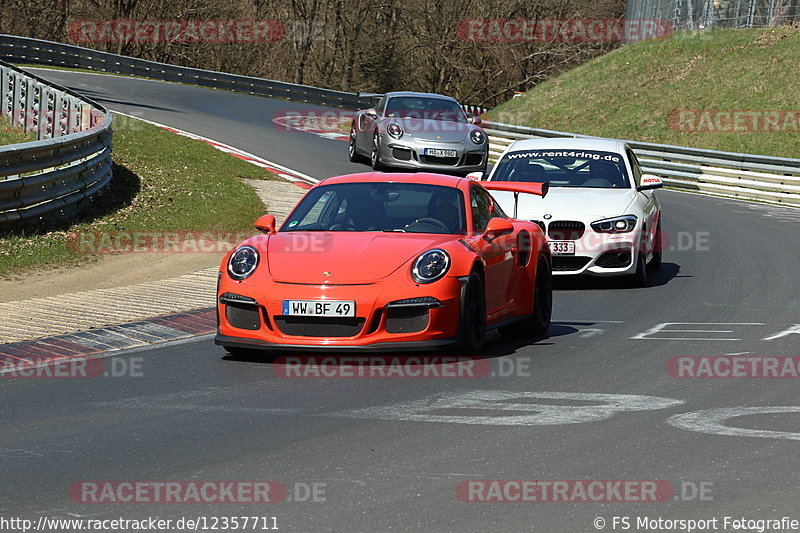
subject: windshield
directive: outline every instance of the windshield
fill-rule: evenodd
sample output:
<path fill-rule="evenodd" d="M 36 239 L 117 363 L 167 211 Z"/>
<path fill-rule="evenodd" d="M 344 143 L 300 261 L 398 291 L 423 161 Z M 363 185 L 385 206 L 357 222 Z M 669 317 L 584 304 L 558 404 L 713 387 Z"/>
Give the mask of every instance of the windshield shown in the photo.
<path fill-rule="evenodd" d="M 442 186 L 404 183 L 366 182 L 322 186 L 312 189 L 301 201 L 285 222 L 280 231 L 410 232 L 414 233 L 465 234 L 465 217 L 463 195 L 458 189 Z"/>
<path fill-rule="evenodd" d="M 502 181 L 547 182 L 552 187 L 620 188 L 629 188 L 630 184 L 622 155 L 612 152 L 581 150 L 532 150 L 507 153 L 498 164 L 492 180 Z"/>
<path fill-rule="evenodd" d="M 388 117 L 418 119 L 424 119 L 453 122 L 466 123 L 467 121 L 465 114 L 457 103 L 451 100 L 439 98 L 419 97 L 393 97 L 388 101 L 385 114 Z"/>

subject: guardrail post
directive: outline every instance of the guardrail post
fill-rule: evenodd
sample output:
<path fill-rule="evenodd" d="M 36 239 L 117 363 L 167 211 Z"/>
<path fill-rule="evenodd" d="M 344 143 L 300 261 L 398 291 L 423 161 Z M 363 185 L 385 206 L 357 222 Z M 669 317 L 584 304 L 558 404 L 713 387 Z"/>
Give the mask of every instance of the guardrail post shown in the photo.
<path fill-rule="evenodd" d="M 53 92 L 54 103 L 53 108 L 53 124 L 52 137 L 59 137 L 63 135 L 64 128 L 63 121 L 64 108 L 63 103 L 63 94 L 57 90 Z"/>
<path fill-rule="evenodd" d="M 81 130 L 80 129 L 81 122 L 80 107 L 77 99 L 71 96 L 68 101 L 69 102 L 68 115 L 68 133 L 74 133 Z"/>
<path fill-rule="evenodd" d="M 40 86 L 39 89 L 39 98 L 36 111 L 37 123 L 37 139 L 40 140 L 47 138 L 48 116 L 48 95 L 47 88 Z"/>
<path fill-rule="evenodd" d="M 20 127 L 19 118 L 20 108 L 22 103 L 21 100 L 21 78 L 17 73 L 13 73 L 11 79 L 13 90 L 11 110 L 11 119 L 13 127 Z"/>
<path fill-rule="evenodd" d="M 42 91 L 41 100 L 40 139 L 52 138 L 55 125 L 55 116 L 54 112 L 55 100 L 52 89 L 44 87 Z"/>
<path fill-rule="evenodd" d="M 9 86 L 10 78 L 10 72 L 4 69 L 0 75 L 0 116 L 9 116 L 10 102 L 10 84 Z"/>
<path fill-rule="evenodd" d="M 86 104 L 81 104 L 80 111 L 80 130 L 86 130 L 92 128 L 91 115 L 91 106 Z"/>
<path fill-rule="evenodd" d="M 27 133 L 34 129 L 36 122 L 34 113 L 35 111 L 35 99 L 36 87 L 35 80 L 29 78 L 25 80 L 25 87 L 23 124 L 24 130 Z"/>

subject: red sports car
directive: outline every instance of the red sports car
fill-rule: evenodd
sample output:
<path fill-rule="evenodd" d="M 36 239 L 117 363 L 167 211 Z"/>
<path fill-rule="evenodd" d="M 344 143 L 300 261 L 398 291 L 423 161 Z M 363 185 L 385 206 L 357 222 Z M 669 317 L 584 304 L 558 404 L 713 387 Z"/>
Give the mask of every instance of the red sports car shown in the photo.
<path fill-rule="evenodd" d="M 225 256 L 220 268 L 218 290 L 218 333 L 214 341 L 233 354 L 241 355 L 264 349 L 383 350 L 428 349 L 454 345 L 468 353 L 479 352 L 488 329 L 499 327 L 504 332 L 541 336 L 548 330 L 552 307 L 551 258 L 545 238 L 536 223 L 509 218 L 486 189 L 545 196 L 548 184 L 517 182 L 478 182 L 463 178 L 426 173 L 406 174 L 372 172 L 327 178 L 308 191 L 277 232 L 273 215 L 262 216 L 255 224 L 264 234 L 248 239 Z"/>

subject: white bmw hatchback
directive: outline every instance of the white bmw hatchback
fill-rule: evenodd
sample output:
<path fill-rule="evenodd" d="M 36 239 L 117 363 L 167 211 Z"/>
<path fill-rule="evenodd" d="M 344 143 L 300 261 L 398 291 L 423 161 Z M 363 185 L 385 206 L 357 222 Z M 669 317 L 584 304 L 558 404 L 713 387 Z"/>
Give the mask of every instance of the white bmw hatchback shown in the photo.
<path fill-rule="evenodd" d="M 546 235 L 551 249 L 554 275 L 628 276 L 633 286 L 645 285 L 648 268 L 659 268 L 661 261 L 661 207 L 654 190 L 663 186 L 660 178 L 642 173 L 638 160 L 628 145 L 620 141 L 597 139 L 558 138 L 521 140 L 510 145 L 484 179 L 499 181 L 549 182 L 549 192 L 545 198 L 501 192 L 492 193 L 502 208 L 517 218 L 535 221 Z"/>

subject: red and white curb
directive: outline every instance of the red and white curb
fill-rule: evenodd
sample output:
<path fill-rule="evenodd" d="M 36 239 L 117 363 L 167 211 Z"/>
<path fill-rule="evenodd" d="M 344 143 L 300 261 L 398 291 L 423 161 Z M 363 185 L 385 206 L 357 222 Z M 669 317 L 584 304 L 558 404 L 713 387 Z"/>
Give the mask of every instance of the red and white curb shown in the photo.
<path fill-rule="evenodd" d="M 113 111 L 113 113 L 144 122 L 188 138 L 204 142 L 218 150 L 231 155 L 239 159 L 265 169 L 287 180 L 292 182 L 302 188 L 307 189 L 320 181 L 319 179 L 299 172 L 274 162 L 265 159 L 245 151 L 215 140 L 193 133 L 170 126 L 118 111 Z"/>
<path fill-rule="evenodd" d="M 34 340 L 0 345 L 0 377 L 20 375 L 20 371 L 59 363 L 65 363 L 106 353 L 141 347 L 216 333 L 216 311 L 213 307 L 191 311 L 79 332 L 42 338 Z M 28 376 L 28 372 L 21 372 L 22 377 Z"/>

